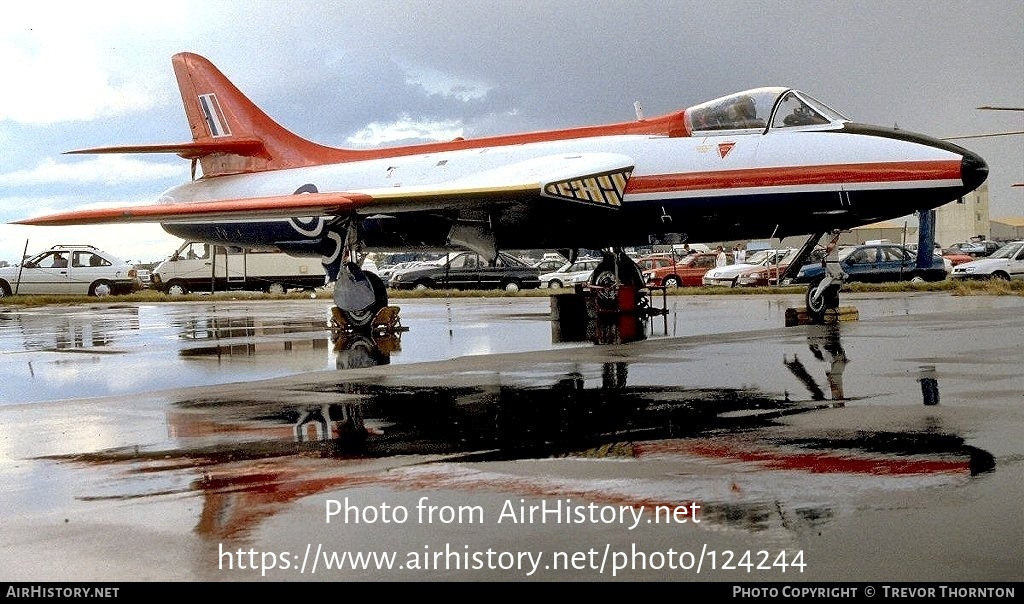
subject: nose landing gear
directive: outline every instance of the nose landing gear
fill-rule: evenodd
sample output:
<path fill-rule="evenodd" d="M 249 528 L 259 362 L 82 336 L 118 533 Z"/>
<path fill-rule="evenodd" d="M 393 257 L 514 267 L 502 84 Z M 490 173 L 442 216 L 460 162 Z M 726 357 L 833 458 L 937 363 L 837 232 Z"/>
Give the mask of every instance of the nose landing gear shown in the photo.
<path fill-rule="evenodd" d="M 814 323 L 820 324 L 825 322 L 826 313 L 839 308 L 839 290 L 848 276 L 842 271 L 838 257 L 838 242 L 841 232 L 833 231 L 828 242 L 825 247 L 825 256 L 822 261 L 824 266 L 824 273 L 821 278 L 809 284 L 805 297 L 807 311 Z M 805 247 L 816 245 L 822 234 L 812 235 Z"/>

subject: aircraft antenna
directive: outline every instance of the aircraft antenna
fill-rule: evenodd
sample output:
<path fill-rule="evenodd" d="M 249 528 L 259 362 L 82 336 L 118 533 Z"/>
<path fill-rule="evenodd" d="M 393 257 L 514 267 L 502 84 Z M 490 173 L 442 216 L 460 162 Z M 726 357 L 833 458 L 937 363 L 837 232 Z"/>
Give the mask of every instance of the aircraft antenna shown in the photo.
<path fill-rule="evenodd" d="M 637 121 L 643 121 L 644 117 L 642 107 L 638 100 L 633 103 Z"/>

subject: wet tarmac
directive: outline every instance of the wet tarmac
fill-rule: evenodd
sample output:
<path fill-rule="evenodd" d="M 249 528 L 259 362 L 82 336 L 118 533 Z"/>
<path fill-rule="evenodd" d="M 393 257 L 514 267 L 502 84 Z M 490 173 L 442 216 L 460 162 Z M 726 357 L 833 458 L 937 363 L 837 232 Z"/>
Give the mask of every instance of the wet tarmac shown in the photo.
<path fill-rule="evenodd" d="M 1019 581 L 1024 577 L 1024 451 L 1023 298 L 934 294 L 845 294 L 861 319 L 832 326 L 783 327 L 785 309 L 800 303 L 799 296 L 670 296 L 668 316 L 651 318 L 640 342 L 595 344 L 590 340 L 623 335 L 625 329 L 573 333 L 550 321 L 545 298 L 407 300 L 401 303 L 405 333 L 375 338 L 334 337 L 323 300 L 221 302 L 0 309 L 0 471 L 4 522 L 0 577 L 14 581 L 418 580 Z"/>

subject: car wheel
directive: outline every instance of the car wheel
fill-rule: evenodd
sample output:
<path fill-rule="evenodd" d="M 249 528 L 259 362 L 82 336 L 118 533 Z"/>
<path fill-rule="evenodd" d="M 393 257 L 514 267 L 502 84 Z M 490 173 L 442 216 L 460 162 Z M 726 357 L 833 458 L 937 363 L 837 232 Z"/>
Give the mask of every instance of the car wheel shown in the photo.
<path fill-rule="evenodd" d="M 992 274 L 991 278 L 994 280 L 1010 281 L 1010 275 L 1002 271 L 997 271 Z"/>
<path fill-rule="evenodd" d="M 563 286 L 562 282 L 556 279 L 552 279 L 548 284 L 548 287 L 554 289 L 563 287 Z"/>
<path fill-rule="evenodd" d="M 916 275 L 910 279 L 910 282 L 916 284 L 924 283 L 925 279 L 919 275 Z"/>
<path fill-rule="evenodd" d="M 109 296 L 112 292 L 112 286 L 110 282 L 104 280 L 100 280 L 93 283 L 90 287 L 88 293 L 89 296 L 100 297 Z"/>
<path fill-rule="evenodd" d="M 669 288 L 675 288 L 679 286 L 679 281 L 677 277 L 673 276 L 668 276 L 663 281 L 663 286 Z"/>
<path fill-rule="evenodd" d="M 520 292 L 520 286 L 516 281 L 511 281 L 506 284 L 504 288 L 507 293 L 514 294 Z"/>
<path fill-rule="evenodd" d="M 0 281 L 0 299 L 12 295 L 12 291 L 8 283 L 4 282 L 5 281 Z"/>
<path fill-rule="evenodd" d="M 173 296 L 178 296 L 185 295 L 189 293 L 187 288 L 180 283 L 173 283 L 168 286 L 167 290 L 167 294 Z"/>
<path fill-rule="evenodd" d="M 425 291 L 431 288 L 429 282 L 421 281 L 415 284 L 413 289 L 416 291 Z"/>
<path fill-rule="evenodd" d="M 267 293 L 274 295 L 282 295 L 286 293 L 286 289 L 283 284 L 275 282 L 269 285 L 267 289 Z"/>

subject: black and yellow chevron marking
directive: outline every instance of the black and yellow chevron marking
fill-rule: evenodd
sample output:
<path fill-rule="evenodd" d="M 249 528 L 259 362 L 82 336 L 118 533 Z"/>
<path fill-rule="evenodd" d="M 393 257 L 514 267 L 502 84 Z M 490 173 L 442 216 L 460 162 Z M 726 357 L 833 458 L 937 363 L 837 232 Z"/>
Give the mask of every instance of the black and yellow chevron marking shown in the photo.
<path fill-rule="evenodd" d="M 626 185 L 633 169 L 626 169 L 549 183 L 543 188 L 546 196 L 574 201 L 586 202 L 616 207 L 621 206 Z"/>

